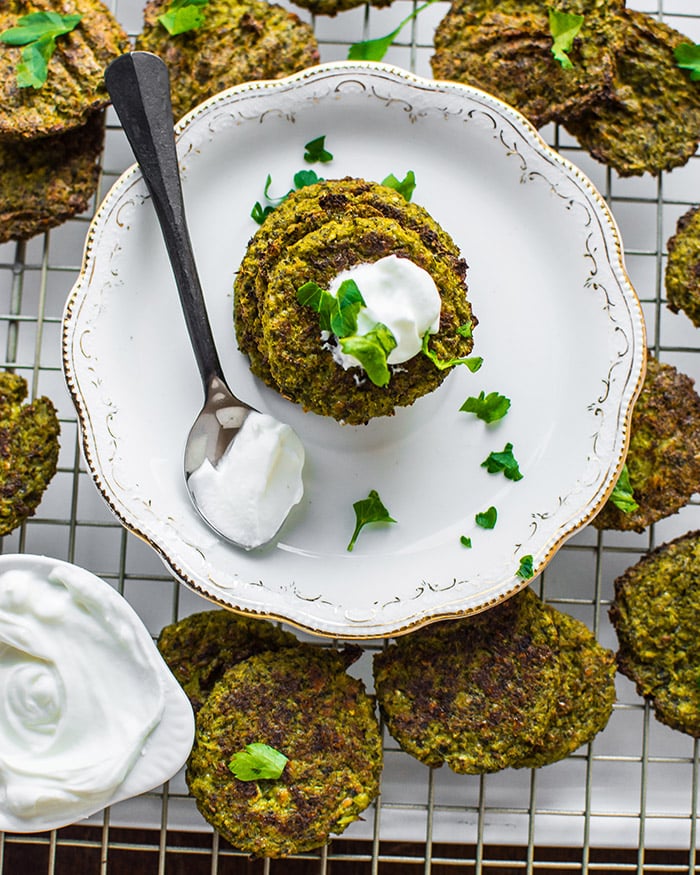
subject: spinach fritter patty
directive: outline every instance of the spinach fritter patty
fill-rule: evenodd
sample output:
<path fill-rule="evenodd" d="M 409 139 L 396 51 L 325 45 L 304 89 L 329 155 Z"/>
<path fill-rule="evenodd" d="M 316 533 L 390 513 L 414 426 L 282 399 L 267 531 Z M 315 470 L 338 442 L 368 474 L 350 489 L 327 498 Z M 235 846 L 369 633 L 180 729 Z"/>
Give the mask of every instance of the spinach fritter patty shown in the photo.
<path fill-rule="evenodd" d="M 475 2 L 471 0 L 461 0 L 453 3 L 435 31 L 435 54 L 431 60 L 434 78 L 452 80 L 476 86 L 493 94 L 518 109 L 538 128 L 551 121 L 561 121 L 606 98 L 614 76 L 616 39 L 610 39 L 611 32 L 607 26 L 607 3 L 544 3 L 539 0 L 494 2 Z M 583 25 L 570 54 L 573 67 L 565 70 L 551 53 L 552 41 L 548 16 L 548 7 L 560 8 L 569 13 L 586 12 Z"/>
<path fill-rule="evenodd" d="M 665 273 L 665 285 L 668 308 L 675 313 L 682 311 L 688 316 L 696 327 L 700 327 L 700 207 L 695 206 L 683 214 L 678 220 L 675 233 L 667 242 L 668 256 Z"/>
<path fill-rule="evenodd" d="M 550 606 L 544 607 L 553 619 L 559 638 L 559 656 L 561 676 L 554 715 L 542 738 L 535 743 L 531 751 L 514 765 L 518 767 L 537 768 L 562 759 L 593 739 L 608 723 L 616 697 L 615 686 L 616 663 L 614 654 L 599 644 L 586 625 L 573 617 Z"/>
<path fill-rule="evenodd" d="M 280 78 L 319 63 L 318 45 L 312 27 L 280 5 L 259 0 L 210 0 L 204 8 L 205 24 L 194 30 L 172 37 L 157 20 L 169 4 L 169 0 L 149 0 L 144 11 L 144 27 L 136 42 L 136 48 L 160 55 L 167 65 L 170 73 L 174 116 L 177 120 L 198 104 L 220 91 L 248 81 Z"/>
<path fill-rule="evenodd" d="M 197 716 L 194 747 L 187 766 L 187 783 L 204 818 L 235 847 L 257 857 L 282 857 L 326 845 L 331 833 L 341 833 L 378 795 L 382 761 L 381 737 L 372 699 L 361 682 L 348 675 L 345 668 L 360 654 L 357 646 L 341 652 L 302 643 L 297 647 L 253 656 L 227 671 L 215 686 Z M 249 782 L 236 779 L 227 766 L 234 754 L 253 742 L 268 744 L 289 758 L 280 779 Z"/>
<path fill-rule="evenodd" d="M 213 687 L 228 669 L 251 656 L 267 651 L 273 651 L 298 644 L 295 636 L 282 630 L 265 620 L 239 616 L 227 610 L 212 610 L 191 615 L 162 629 L 157 642 L 158 649 L 176 678 L 188 696 L 196 713 L 200 709 Z"/>
<path fill-rule="evenodd" d="M 104 112 L 94 112 L 84 125 L 62 134 L 25 141 L 0 141 L 0 242 L 11 240 L 23 240 L 56 226 L 87 209 L 90 200 L 96 189 L 99 172 L 99 159 L 104 136 Z"/>
<path fill-rule="evenodd" d="M 653 174 L 685 164 L 695 152 L 700 138 L 700 90 L 677 65 L 673 52 L 678 44 L 689 41 L 687 37 L 665 24 L 635 10 L 625 10 L 614 17 L 614 29 L 623 40 L 622 48 L 617 53 L 616 71 L 610 98 L 569 119 L 563 119 L 565 126 L 595 158 L 612 167 L 622 176 L 637 175 L 646 172 Z"/>
<path fill-rule="evenodd" d="M 527 588 L 501 604 L 475 616 L 438 623 L 404 636 L 374 657 L 374 673 L 377 698 L 388 729 L 403 750 L 433 768 L 445 763 L 456 772 L 474 774 L 496 771 L 521 762 L 543 738 L 555 715 L 561 682 L 558 632 L 551 615 L 533 592 Z"/>
<path fill-rule="evenodd" d="M 659 721 L 696 738 L 700 737 L 700 609 L 700 532 L 694 531 L 657 548 L 645 556 L 615 580 L 615 597 L 609 613 L 619 639 L 618 664 L 620 671 L 633 681 L 640 695 L 650 700 Z"/>
<path fill-rule="evenodd" d="M 0 372 L 0 535 L 8 534 L 34 513 L 41 500 L 46 488 L 56 472 L 59 450 L 59 439 L 60 427 L 54 404 L 46 397 L 42 396 L 29 403 L 24 403 L 28 393 L 27 384 L 23 377 L 9 372 Z"/>
<path fill-rule="evenodd" d="M 104 83 L 104 68 L 116 57 L 129 49 L 130 45 L 126 34 L 106 6 L 98 0 L 63 0 L 60 4 L 47 0 L 6 0 L 0 6 L 0 32 L 16 26 L 19 18 L 33 12 L 59 12 L 64 15 L 78 13 L 84 16 L 74 30 L 56 39 L 56 47 L 48 65 L 48 79 L 41 88 L 17 87 L 16 70 L 22 51 L 20 46 L 0 45 L 0 135 L 3 139 L 32 138 L 59 134 L 85 124 L 90 114 L 108 105 L 109 99 Z"/>
<path fill-rule="evenodd" d="M 334 16 L 338 13 L 364 5 L 367 0 L 294 0 L 295 4 L 308 10 L 316 15 L 321 15 Z M 385 7 L 390 5 L 393 0 L 369 0 L 371 6 L 377 8 Z"/>
<path fill-rule="evenodd" d="M 592 523 L 598 528 L 641 531 L 649 525 L 674 513 L 687 504 L 693 494 L 700 490 L 700 401 L 691 378 L 649 355 L 644 383 L 632 413 L 627 466 L 635 500 L 639 506 L 637 510 L 625 513 L 609 500 Z"/>
<path fill-rule="evenodd" d="M 239 348 L 250 358 L 251 371 L 286 397 L 315 412 L 352 424 L 361 424 L 376 416 L 393 414 L 395 406 L 407 405 L 439 386 L 449 371 L 439 369 L 422 353 L 394 369 L 387 387 L 376 387 L 357 367 L 346 370 L 335 361 L 331 350 L 321 337 L 318 314 L 297 302 L 296 288 L 311 280 L 326 289 L 337 274 L 359 263 L 372 262 L 391 254 L 408 258 L 432 275 L 442 299 L 439 332 L 431 337 L 429 347 L 442 359 L 470 355 L 474 340 L 458 333 L 460 326 L 477 323 L 466 297 L 466 265 L 452 239 L 421 206 L 407 202 L 397 191 L 377 183 L 350 178 L 318 182 L 293 193 L 267 217 L 251 241 L 238 271 L 234 288 L 234 317 Z"/>

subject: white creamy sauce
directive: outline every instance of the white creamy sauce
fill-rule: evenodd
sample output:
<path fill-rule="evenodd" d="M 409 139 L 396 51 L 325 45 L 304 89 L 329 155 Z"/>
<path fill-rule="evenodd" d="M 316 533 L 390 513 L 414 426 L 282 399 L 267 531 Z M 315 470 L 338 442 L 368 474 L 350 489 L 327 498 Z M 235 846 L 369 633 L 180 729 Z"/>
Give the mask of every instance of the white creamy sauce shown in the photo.
<path fill-rule="evenodd" d="M 61 566 L 48 573 L 14 569 L 0 575 L 0 738 L 0 808 L 24 824 L 40 826 L 57 815 L 69 822 L 105 806 L 141 755 L 148 738 L 161 719 L 166 704 L 159 656 L 145 628 L 135 628 L 133 612 L 110 586 L 107 599 L 90 573 Z"/>
<path fill-rule="evenodd" d="M 438 331 L 441 305 L 440 294 L 430 274 L 407 258 L 389 255 L 373 263 L 361 263 L 337 275 L 329 286 L 329 292 L 336 296 L 342 282 L 348 279 L 354 280 L 358 287 L 366 304 L 359 312 L 357 334 L 365 334 L 372 330 L 377 323 L 382 323 L 388 327 L 397 342 L 396 346 L 387 357 L 388 364 L 395 365 L 406 361 L 420 352 L 423 338 L 426 332 L 433 334 Z M 359 361 L 352 356 L 344 354 L 338 345 L 333 355 L 344 368 L 361 367 Z"/>
<path fill-rule="evenodd" d="M 223 535 L 243 547 L 250 549 L 266 543 L 273 538 L 287 517 L 292 507 L 300 501 L 303 495 L 302 473 L 304 462 L 304 448 L 299 438 L 291 427 L 266 414 L 251 412 L 233 441 L 215 467 L 207 459 L 189 475 L 188 484 L 197 505 L 203 515 Z"/>

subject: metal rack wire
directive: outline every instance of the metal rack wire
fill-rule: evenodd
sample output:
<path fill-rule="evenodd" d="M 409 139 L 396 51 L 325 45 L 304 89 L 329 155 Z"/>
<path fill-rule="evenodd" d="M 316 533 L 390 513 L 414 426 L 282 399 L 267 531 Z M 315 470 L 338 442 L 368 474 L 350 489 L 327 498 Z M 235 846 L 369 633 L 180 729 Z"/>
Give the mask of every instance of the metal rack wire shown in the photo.
<path fill-rule="evenodd" d="M 180 774 L 160 789 L 120 804 L 76 826 L 38 835 L 0 834 L 0 875 L 157 873 L 227 875 L 231 873 L 448 873 L 575 872 L 694 873 L 700 870 L 697 852 L 699 743 L 657 723 L 630 683 L 619 677 L 617 702 L 608 728 L 593 743 L 561 763 L 534 772 L 512 771 L 478 778 L 427 769 L 403 754 L 388 736 L 382 795 L 362 820 L 320 852 L 280 861 L 249 861 L 216 836 L 197 813 Z M 59 469 L 35 517 L 2 541 L 2 552 L 42 553 L 82 565 L 110 582 L 137 610 L 154 637 L 171 620 L 208 606 L 201 598 L 172 580 L 155 554 L 114 519 L 96 491 L 81 456 L 77 422 L 61 373 L 60 330 L 64 300 L 79 272 L 89 213 L 28 242 L 0 245 L 0 329 L 5 352 L 3 365 L 27 377 L 32 397 L 47 394 L 59 409 L 62 431 Z M 666 243 L 680 214 L 700 199 L 700 156 L 661 178 L 621 179 L 595 162 L 557 127 L 543 130 L 546 139 L 588 174 L 608 201 L 621 229 L 628 271 L 643 303 L 650 347 L 658 357 L 700 380 L 700 335 L 684 316 L 673 316 L 664 305 L 663 282 Z M 639 535 L 584 530 L 566 544 L 534 586 L 550 602 L 583 619 L 607 647 L 617 646 L 607 615 L 614 578 L 653 546 L 700 526 L 700 505 L 696 498 L 686 509 Z M 349 43 L 389 32 L 416 6 L 408 0 L 398 0 L 382 11 L 361 7 L 333 19 L 314 19 L 324 61 L 344 58 Z M 432 30 L 448 6 L 440 0 L 410 23 L 385 60 L 429 77 Z M 700 43 L 700 11 L 695 0 L 630 0 L 629 6 L 659 16 Z M 132 158 L 114 117 L 110 113 L 100 186 L 95 205 Z M 136 0 L 114 0 L 114 12 L 132 34 L 140 29 L 141 4 Z M 383 642 L 368 642 L 358 669 L 368 679 L 372 654 Z"/>

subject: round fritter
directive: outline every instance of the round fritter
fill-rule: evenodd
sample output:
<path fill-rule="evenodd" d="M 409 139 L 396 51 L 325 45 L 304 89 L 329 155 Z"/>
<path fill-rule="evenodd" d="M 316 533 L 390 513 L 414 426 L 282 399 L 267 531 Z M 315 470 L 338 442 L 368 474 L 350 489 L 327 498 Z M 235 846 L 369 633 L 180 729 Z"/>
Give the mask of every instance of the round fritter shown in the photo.
<path fill-rule="evenodd" d="M 460 326 L 477 324 L 466 297 L 466 265 L 452 239 L 420 206 L 406 201 L 397 191 L 377 183 L 349 178 L 318 182 L 293 193 L 267 217 L 251 242 L 237 274 L 234 290 L 234 315 L 239 348 L 248 356 L 254 373 L 286 397 L 315 412 L 351 424 L 363 424 L 374 416 L 391 415 L 395 407 L 409 404 L 439 386 L 450 370 L 440 370 L 422 353 L 394 369 L 387 387 L 377 387 L 356 368 L 345 369 L 334 360 L 332 349 L 322 340 L 317 312 L 298 303 L 296 289 L 310 280 L 326 289 L 337 273 L 363 262 L 373 262 L 389 254 L 406 257 L 432 275 L 442 299 L 439 332 L 431 337 L 429 347 L 442 359 L 469 356 L 474 340 L 459 333 Z"/>
<path fill-rule="evenodd" d="M 220 91 L 248 81 L 280 78 L 319 63 L 318 46 L 312 27 L 281 6 L 258 0 L 212 0 L 204 7 L 205 23 L 195 30 L 171 36 L 158 21 L 170 0 L 149 0 L 144 11 L 144 27 L 136 42 L 136 48 L 159 54 L 167 64 L 171 80 L 173 112 L 177 120 L 198 104 Z"/>
<path fill-rule="evenodd" d="M 694 737 L 700 737 L 700 605 L 700 532 L 694 531 L 655 549 L 615 580 L 615 597 L 609 613 L 618 635 L 619 647 L 617 658 L 620 671 L 635 682 L 638 693 L 650 700 L 659 721 Z"/>
<path fill-rule="evenodd" d="M 266 620 L 239 616 L 229 611 L 221 609 L 202 612 L 188 616 L 163 628 L 157 642 L 158 649 L 176 678 L 186 692 L 196 712 L 200 709 L 213 687 L 228 669 L 253 655 L 296 645 L 298 641 L 295 636 L 280 629 Z"/>
<path fill-rule="evenodd" d="M 635 10 L 623 10 L 610 23 L 623 39 L 623 45 L 617 53 L 617 64 L 611 97 L 571 119 L 563 119 L 565 126 L 595 158 L 612 167 L 622 176 L 637 175 L 647 172 L 654 174 L 685 164 L 695 152 L 700 138 L 700 89 L 677 64 L 673 54 L 675 46 L 688 41 L 687 37 L 665 24 Z"/>
<path fill-rule="evenodd" d="M 688 316 L 696 327 L 700 327 L 700 207 L 694 206 L 678 219 L 675 234 L 667 241 L 668 257 L 665 273 L 665 285 L 668 308 L 675 313 L 682 311 Z"/>
<path fill-rule="evenodd" d="M 298 647 L 256 655 L 229 670 L 216 685 L 197 716 L 194 747 L 187 766 L 187 782 L 203 817 L 235 847 L 257 857 L 281 857 L 326 845 L 331 833 L 341 833 L 378 795 L 382 761 L 381 738 L 373 701 L 360 681 L 347 674 L 346 667 L 360 654 L 357 646 L 340 652 L 302 643 Z M 238 781 L 227 766 L 233 756 L 251 743 L 266 743 L 289 758 L 279 780 Z"/>
<path fill-rule="evenodd" d="M 527 2 L 474 3 L 470 0 L 462 0 L 453 4 L 436 29 L 434 55 L 431 60 L 434 78 L 456 81 L 482 88 L 517 108 L 538 128 L 551 121 L 561 121 L 604 99 L 609 92 L 614 74 L 616 39 L 611 39 L 607 21 L 607 4 L 594 4 L 596 8 L 587 10 L 581 30 L 569 55 L 573 66 L 565 70 L 554 56 L 547 8 L 559 6 L 568 13 L 579 12 L 571 3 L 552 4 L 531 0 Z M 579 2 L 578 7 L 594 5 Z"/>
<path fill-rule="evenodd" d="M 29 403 L 24 403 L 28 393 L 26 381 L 21 376 L 7 372 L 0 372 L 0 535 L 8 534 L 34 513 L 40 502 L 46 488 L 56 472 L 58 459 L 60 426 L 55 408 L 51 400 L 43 396 Z"/>
<path fill-rule="evenodd" d="M 676 512 L 687 504 L 693 494 L 700 490 L 700 399 L 694 389 L 694 381 L 668 364 L 662 363 L 649 354 L 644 383 L 632 413 L 627 466 L 635 500 L 639 506 L 637 510 L 624 513 L 609 500 L 592 523 L 599 529 L 609 529 L 642 531 L 645 527 Z"/>
<path fill-rule="evenodd" d="M 341 12 L 361 6 L 365 4 L 368 0 L 294 0 L 296 5 L 306 9 L 316 15 L 321 15 L 334 16 Z M 369 0 L 370 6 L 377 8 L 382 8 L 390 5 L 394 0 Z"/>
<path fill-rule="evenodd" d="M 47 0 L 6 0 L 0 6 L 0 32 L 16 26 L 19 18 L 29 13 L 48 11 L 63 14 L 82 14 L 82 19 L 73 31 L 56 39 L 56 47 L 48 64 L 47 82 L 39 88 L 17 87 L 16 70 L 23 47 L 0 44 L 0 135 L 3 139 L 31 138 L 55 135 L 83 125 L 94 111 L 105 107 L 109 102 L 103 75 L 105 67 L 116 57 L 129 49 L 130 45 L 126 34 L 106 6 L 98 0 L 62 0 L 58 3 Z"/>
<path fill-rule="evenodd" d="M 62 134 L 25 141 L 0 141 L 0 243 L 11 239 L 23 240 L 56 226 L 87 209 L 90 200 L 96 189 L 99 173 L 99 159 L 104 136 L 104 112 L 93 112 L 84 125 Z"/>
<path fill-rule="evenodd" d="M 405 751 L 433 768 L 445 763 L 456 772 L 474 774 L 497 771 L 522 760 L 543 737 L 554 715 L 560 684 L 558 631 L 549 613 L 531 590 L 526 589 L 499 605 L 473 617 L 437 623 L 406 636 L 375 656 L 374 670 L 377 699 L 389 731 Z"/>
<path fill-rule="evenodd" d="M 584 623 L 550 606 L 545 606 L 555 624 L 559 636 L 561 679 L 554 716 L 544 735 L 533 747 L 530 753 L 514 765 L 518 767 L 536 768 L 561 760 L 583 745 L 590 742 L 608 723 L 616 696 L 615 685 L 616 663 L 613 652 L 601 646 Z"/>

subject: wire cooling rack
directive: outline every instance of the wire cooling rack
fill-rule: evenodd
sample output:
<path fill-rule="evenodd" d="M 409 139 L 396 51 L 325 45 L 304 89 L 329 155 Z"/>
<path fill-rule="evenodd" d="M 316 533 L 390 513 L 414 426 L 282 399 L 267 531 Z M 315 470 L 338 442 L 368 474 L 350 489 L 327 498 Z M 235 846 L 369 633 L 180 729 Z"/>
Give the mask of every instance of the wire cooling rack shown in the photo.
<path fill-rule="evenodd" d="M 249 861 L 217 837 L 198 814 L 180 773 L 155 791 L 117 805 L 79 825 L 38 835 L 0 834 L 0 875 L 99 875 L 273 873 L 445 873 L 578 872 L 695 873 L 700 866 L 696 860 L 699 762 L 697 741 L 657 723 L 628 680 L 617 677 L 618 700 L 606 731 L 566 760 L 535 772 L 510 770 L 482 777 L 456 775 L 445 768 L 432 771 L 401 752 L 387 736 L 382 794 L 361 820 L 323 850 L 282 861 Z M 136 609 L 154 637 L 172 620 L 209 606 L 207 602 L 172 580 L 153 551 L 115 521 L 96 490 L 82 460 L 76 418 L 61 372 L 60 333 L 64 301 L 78 275 L 90 212 L 28 242 L 0 245 L 0 349 L 4 348 L 4 365 L 27 377 L 32 396 L 47 394 L 59 409 L 62 431 L 59 470 L 34 517 L 2 541 L 2 551 L 46 554 L 84 566 L 111 583 Z M 541 132 L 547 140 L 588 174 L 610 205 L 622 232 L 628 271 L 642 301 L 650 347 L 658 357 L 700 381 L 700 335 L 685 316 L 669 313 L 663 297 L 665 246 L 679 216 L 700 199 L 700 161 L 697 156 L 684 167 L 662 176 L 621 179 L 588 156 L 562 131 L 552 125 Z M 617 640 L 606 616 L 616 577 L 652 547 L 700 526 L 697 496 L 683 511 L 639 534 L 597 533 L 591 526 L 569 541 L 533 586 L 550 602 L 585 621 L 605 646 L 615 649 Z M 380 10 L 361 7 L 330 18 L 315 18 L 296 8 L 301 17 L 313 21 L 324 61 L 345 58 L 349 43 L 389 33 L 415 6 L 406 0 Z M 385 60 L 429 77 L 432 33 L 448 6 L 441 0 L 424 11 L 403 30 Z M 658 16 L 700 43 L 700 9 L 695 0 L 630 0 L 629 6 Z M 96 205 L 133 158 L 111 110 Z M 112 9 L 131 35 L 141 30 L 141 5 L 133 0 L 116 0 Z M 372 652 L 383 644 L 365 641 L 365 654 L 355 669 L 370 683 Z"/>

